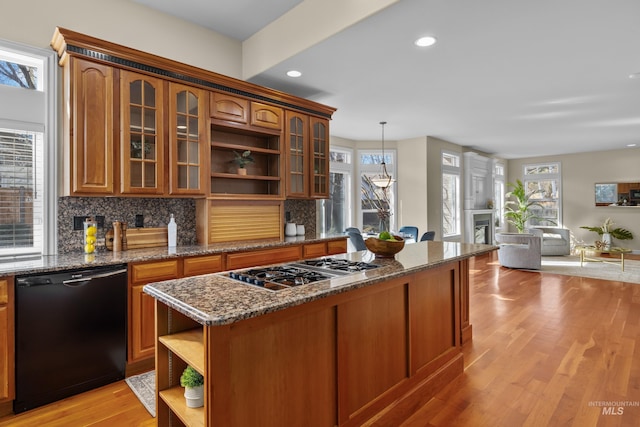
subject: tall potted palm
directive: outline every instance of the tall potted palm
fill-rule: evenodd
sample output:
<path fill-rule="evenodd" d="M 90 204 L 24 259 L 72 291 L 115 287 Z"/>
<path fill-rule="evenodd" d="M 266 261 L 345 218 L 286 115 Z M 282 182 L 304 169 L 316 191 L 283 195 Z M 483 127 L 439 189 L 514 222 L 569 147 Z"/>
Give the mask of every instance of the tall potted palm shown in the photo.
<path fill-rule="evenodd" d="M 505 203 L 505 217 L 507 221 L 514 226 L 519 233 L 524 233 L 528 221 L 534 219 L 547 221 L 555 225 L 555 221 L 538 216 L 535 211 L 539 208 L 542 209 L 543 207 L 539 202 L 532 198 L 532 196 L 542 192 L 542 190 L 536 190 L 531 192 L 527 192 L 525 187 L 521 180 L 517 179 L 515 184 L 511 183 L 506 184 L 513 189 L 504 196 L 508 199 Z"/>

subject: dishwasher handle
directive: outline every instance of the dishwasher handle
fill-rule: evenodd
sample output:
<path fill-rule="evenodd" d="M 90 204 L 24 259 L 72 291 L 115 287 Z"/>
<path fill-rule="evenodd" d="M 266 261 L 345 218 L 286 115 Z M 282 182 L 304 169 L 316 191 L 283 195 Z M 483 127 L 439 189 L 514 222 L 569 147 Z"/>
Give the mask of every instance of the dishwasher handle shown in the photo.
<path fill-rule="evenodd" d="M 107 278 L 128 272 L 126 268 L 122 268 L 124 269 L 115 270 L 102 273 L 90 276 L 87 276 L 75 279 L 64 280 L 62 283 L 65 286 L 81 286 L 86 283 L 92 281 L 90 280 L 96 279 Z"/>

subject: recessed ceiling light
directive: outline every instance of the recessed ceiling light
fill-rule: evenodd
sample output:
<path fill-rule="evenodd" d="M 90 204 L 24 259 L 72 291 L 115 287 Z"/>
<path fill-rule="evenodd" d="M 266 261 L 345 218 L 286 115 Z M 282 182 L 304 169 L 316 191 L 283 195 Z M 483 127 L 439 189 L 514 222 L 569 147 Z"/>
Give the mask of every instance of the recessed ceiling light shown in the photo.
<path fill-rule="evenodd" d="M 295 70 L 291 70 L 286 73 L 287 75 L 287 76 L 295 78 L 299 77 L 303 74 L 299 71 Z"/>
<path fill-rule="evenodd" d="M 437 39 L 435 37 L 431 36 L 426 36 L 418 38 L 415 42 L 414 42 L 416 46 L 423 47 L 427 47 L 432 45 L 436 43 Z"/>

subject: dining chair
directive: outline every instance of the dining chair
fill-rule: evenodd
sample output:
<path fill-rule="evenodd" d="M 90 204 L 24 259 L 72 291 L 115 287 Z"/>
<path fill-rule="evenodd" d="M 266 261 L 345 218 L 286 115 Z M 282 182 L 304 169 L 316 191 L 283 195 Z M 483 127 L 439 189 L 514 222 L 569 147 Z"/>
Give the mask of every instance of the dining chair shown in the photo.
<path fill-rule="evenodd" d="M 433 241 L 435 237 L 435 231 L 428 231 L 424 233 L 421 238 L 420 241 Z"/>
<path fill-rule="evenodd" d="M 403 236 L 408 234 L 409 235 L 414 239 L 414 242 L 419 240 L 418 239 L 418 227 L 412 226 L 404 226 L 399 229 L 399 232 L 403 234 Z"/>
<path fill-rule="evenodd" d="M 345 229 L 345 233 L 354 232 L 359 233 L 357 234 L 362 234 L 360 230 L 356 227 L 348 227 Z"/>
<path fill-rule="evenodd" d="M 351 242 L 356 250 L 357 251 L 367 250 L 367 248 L 365 244 L 363 236 L 358 232 L 355 232 L 351 231 L 347 233 Z"/>

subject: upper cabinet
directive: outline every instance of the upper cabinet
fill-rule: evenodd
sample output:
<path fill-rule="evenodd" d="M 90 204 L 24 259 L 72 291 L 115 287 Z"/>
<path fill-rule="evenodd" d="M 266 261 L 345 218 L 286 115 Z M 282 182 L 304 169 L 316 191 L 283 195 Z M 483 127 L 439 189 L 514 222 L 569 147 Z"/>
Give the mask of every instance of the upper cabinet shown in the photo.
<path fill-rule="evenodd" d="M 329 194 L 328 184 L 329 180 L 329 131 L 328 120 L 308 116 L 297 112 L 287 111 L 285 131 L 287 167 L 287 196 L 294 198 L 327 198 Z"/>
<path fill-rule="evenodd" d="M 205 197 L 215 199 L 284 199 L 288 196 L 305 198 L 328 197 L 328 170 L 329 120 L 335 109 L 312 101 L 201 69 L 58 27 L 50 44 L 58 53 L 64 74 L 65 152 L 63 195 L 94 196 Z M 243 176 L 235 171 L 233 161 L 237 154 L 250 150 L 253 161 Z M 289 111 L 303 123 L 289 124 L 284 111 Z M 285 174 L 285 163 L 290 172 Z"/>
<path fill-rule="evenodd" d="M 310 197 L 315 198 L 329 198 L 329 126 L 328 120 L 311 117 L 310 121 L 311 129 L 311 169 L 311 180 Z"/>
<path fill-rule="evenodd" d="M 149 194 L 160 195 L 165 193 L 164 184 L 164 128 L 163 115 L 165 102 L 163 80 L 123 70 L 120 74 L 121 124 L 121 192 L 125 194 Z"/>
<path fill-rule="evenodd" d="M 64 69 L 65 97 L 68 101 L 68 108 L 64 108 L 65 118 L 65 133 L 69 141 L 64 145 L 65 157 L 65 193 L 77 195 L 91 194 L 109 195 L 114 193 L 114 109 L 113 101 L 114 79 L 112 67 L 81 59 L 73 58 Z"/>
<path fill-rule="evenodd" d="M 170 83 L 169 129 L 170 141 L 170 193 L 184 195 L 204 195 L 206 182 L 205 178 L 207 169 L 206 156 L 208 149 L 208 137 L 206 120 L 207 114 L 207 109 L 206 105 L 209 100 L 208 93 L 204 91 L 176 83 Z"/>

